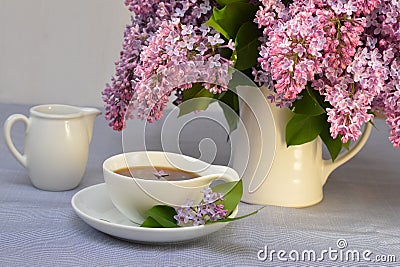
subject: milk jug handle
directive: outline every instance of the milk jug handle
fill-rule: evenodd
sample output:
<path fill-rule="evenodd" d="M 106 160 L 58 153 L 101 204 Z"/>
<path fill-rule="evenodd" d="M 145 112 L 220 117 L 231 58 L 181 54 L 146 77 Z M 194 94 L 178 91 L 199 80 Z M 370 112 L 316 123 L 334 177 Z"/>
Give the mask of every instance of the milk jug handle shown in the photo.
<path fill-rule="evenodd" d="M 15 158 L 25 167 L 27 167 L 27 164 L 26 155 L 22 155 L 16 148 L 11 138 L 11 129 L 14 124 L 19 121 L 22 121 L 25 125 L 26 127 L 25 132 L 27 131 L 29 124 L 29 119 L 25 116 L 21 114 L 16 114 L 12 115 L 5 121 L 3 131 L 4 129 L 4 135 L 5 141 L 9 149 Z"/>
<path fill-rule="evenodd" d="M 372 123 L 366 123 L 363 133 L 361 137 L 353 147 L 351 148 L 346 152 L 341 155 L 333 162 L 330 160 L 324 160 L 323 163 L 323 173 L 322 180 L 323 178 L 322 184 L 326 184 L 325 183 L 330 173 L 338 167 L 340 166 L 349 160 L 357 154 L 363 147 L 366 143 L 368 139 L 372 129 Z"/>

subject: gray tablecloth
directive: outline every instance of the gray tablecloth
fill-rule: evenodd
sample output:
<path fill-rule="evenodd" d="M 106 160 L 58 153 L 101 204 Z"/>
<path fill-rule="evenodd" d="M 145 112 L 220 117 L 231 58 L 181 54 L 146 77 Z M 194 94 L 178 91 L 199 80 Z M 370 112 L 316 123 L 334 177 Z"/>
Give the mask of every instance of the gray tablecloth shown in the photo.
<path fill-rule="evenodd" d="M 376 121 L 376 126 L 366 146 L 356 157 L 333 173 L 324 188 L 324 200 L 319 204 L 305 209 L 296 209 L 268 206 L 255 216 L 229 224 L 226 228 L 214 234 L 182 244 L 146 245 L 122 241 L 91 228 L 75 214 L 70 204 L 71 198 L 75 193 L 85 187 L 103 182 L 101 166 L 104 159 L 122 151 L 121 134 L 111 131 L 102 115 L 96 120 L 87 168 L 83 181 L 77 189 L 64 192 L 47 192 L 36 189 L 31 185 L 26 170 L 15 161 L 6 147 L 1 133 L 0 148 L 0 266 L 220 266 L 398 266 L 400 261 L 400 150 L 393 149 L 387 138 L 387 129 L 382 121 Z M 192 125 L 187 138 L 182 138 L 184 152 L 198 154 L 196 136 L 213 133 L 210 127 L 204 127 Z M 28 106 L 22 105 L 0 104 L 0 120 L 1 124 L 11 113 L 28 113 Z M 161 149 L 156 128 L 148 132 L 148 149 Z M 22 147 L 23 131 L 22 124 L 13 128 L 13 136 L 18 148 Z M 254 210 L 255 206 L 240 203 L 240 211 L 244 213 Z M 350 255 L 346 257 L 345 253 L 351 253 L 367 254 L 359 261 Z M 268 248 L 268 255 L 275 249 L 274 259 L 265 258 L 265 248 Z M 307 257 L 311 250 L 318 254 L 314 262 Z M 217 163 L 224 163 L 224 152 L 216 158 Z M 347 242 L 347 248 L 338 249 L 338 240 L 341 245 Z M 296 252 L 305 256 L 295 262 Z M 280 255 L 282 259 L 278 258 L 278 250 L 286 251 Z M 385 264 L 382 260 L 398 262 Z M 224 143 L 226 136 L 219 137 Z M 320 254 L 325 257 L 319 262 Z"/>

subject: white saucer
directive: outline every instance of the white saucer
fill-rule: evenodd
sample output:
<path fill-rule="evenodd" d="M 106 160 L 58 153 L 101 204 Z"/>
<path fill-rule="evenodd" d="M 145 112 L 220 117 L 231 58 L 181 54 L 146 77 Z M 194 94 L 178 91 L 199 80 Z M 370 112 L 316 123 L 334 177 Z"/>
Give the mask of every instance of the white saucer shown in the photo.
<path fill-rule="evenodd" d="M 209 225 L 188 227 L 172 228 L 143 228 L 129 220 L 116 209 L 109 198 L 105 183 L 94 185 L 81 190 L 74 195 L 71 201 L 72 207 L 80 218 L 88 224 L 98 230 L 107 234 L 130 241 L 163 243 L 184 241 L 204 236 L 210 234 L 219 230 L 226 226 L 229 222 L 214 223 Z M 238 211 L 237 207 L 231 216 L 232 217 L 236 216 Z"/>

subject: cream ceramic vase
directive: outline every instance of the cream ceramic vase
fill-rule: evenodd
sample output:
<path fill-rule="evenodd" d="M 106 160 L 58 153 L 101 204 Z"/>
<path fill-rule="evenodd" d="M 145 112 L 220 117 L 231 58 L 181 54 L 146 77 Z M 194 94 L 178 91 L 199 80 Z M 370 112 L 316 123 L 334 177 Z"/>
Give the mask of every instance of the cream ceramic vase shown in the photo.
<path fill-rule="evenodd" d="M 274 205 L 288 207 L 307 207 L 320 202 L 323 198 L 323 187 L 330 173 L 353 157 L 364 146 L 372 129 L 371 124 L 367 124 L 359 141 L 348 151 L 339 156 L 334 162 L 322 159 L 322 142 L 319 138 L 305 144 L 287 147 L 285 140 L 285 131 L 287 123 L 294 114 L 287 108 L 281 109 L 270 103 L 267 97 L 268 88 L 241 87 L 237 89 L 241 100 L 241 122 L 238 127 L 238 131 L 233 141 L 233 157 L 232 166 L 243 178 L 244 191 L 242 201 L 253 204 Z"/>

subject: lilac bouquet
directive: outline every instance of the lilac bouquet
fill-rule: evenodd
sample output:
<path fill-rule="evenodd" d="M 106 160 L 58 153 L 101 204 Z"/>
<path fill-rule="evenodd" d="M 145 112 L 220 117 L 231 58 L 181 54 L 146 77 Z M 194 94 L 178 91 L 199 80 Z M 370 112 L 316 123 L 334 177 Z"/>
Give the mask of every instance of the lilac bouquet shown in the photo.
<path fill-rule="evenodd" d="M 150 121 L 160 119 L 170 96 L 176 94 L 176 105 L 198 96 L 216 99 L 230 106 L 239 114 L 236 95 L 229 90 L 229 68 L 234 68 L 244 73 L 260 86 L 267 86 L 272 90 L 271 101 L 282 107 L 290 107 L 295 114 L 292 120 L 301 121 L 311 127 L 304 127 L 299 134 L 301 144 L 320 136 L 331 152 L 332 158 L 336 157 L 342 147 L 352 140 L 357 140 L 361 134 L 361 126 L 371 120 L 377 113 L 384 114 L 390 130 L 390 139 L 394 147 L 400 147 L 400 0 L 295 0 L 291 1 L 265 0 L 195 0 L 147 1 L 125 0 L 126 5 L 132 13 L 132 22 L 125 30 L 123 48 L 120 58 L 116 63 L 116 74 L 103 92 L 106 109 L 106 116 L 114 130 L 122 130 L 135 110 L 138 117 Z M 202 62 L 194 78 L 177 84 L 176 79 L 193 73 L 193 67 Z M 287 140 L 288 145 L 299 144 L 291 142 Z"/>

